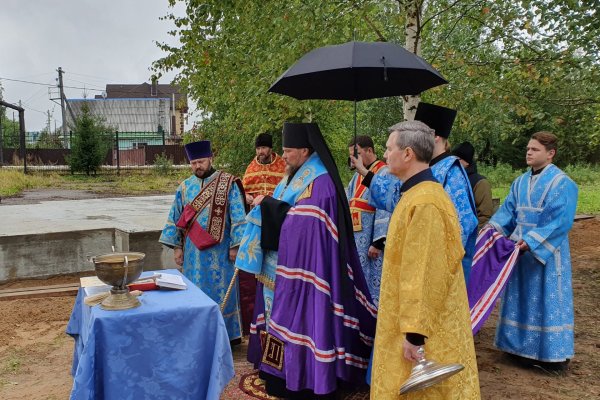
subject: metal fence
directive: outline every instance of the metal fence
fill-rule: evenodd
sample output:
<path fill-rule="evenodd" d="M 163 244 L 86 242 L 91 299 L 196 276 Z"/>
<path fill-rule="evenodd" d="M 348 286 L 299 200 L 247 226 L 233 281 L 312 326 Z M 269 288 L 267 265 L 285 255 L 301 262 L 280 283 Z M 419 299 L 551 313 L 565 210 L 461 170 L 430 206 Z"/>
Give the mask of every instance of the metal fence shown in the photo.
<path fill-rule="evenodd" d="M 174 137 L 162 132 L 121 132 L 115 131 L 106 137 L 109 149 L 99 172 L 118 173 L 122 170 L 139 169 L 146 169 L 154 165 L 158 156 L 164 156 L 174 165 L 182 165 L 187 164 L 182 138 Z M 68 160 L 75 135 L 71 132 L 67 138 L 62 135 L 50 135 L 38 132 L 26 132 L 24 142 L 19 136 L 18 132 L 3 132 L 0 142 L 0 166 L 7 168 L 22 168 L 24 172 L 33 171 L 72 172 L 69 165 Z M 26 143 L 24 149 L 22 143 Z"/>

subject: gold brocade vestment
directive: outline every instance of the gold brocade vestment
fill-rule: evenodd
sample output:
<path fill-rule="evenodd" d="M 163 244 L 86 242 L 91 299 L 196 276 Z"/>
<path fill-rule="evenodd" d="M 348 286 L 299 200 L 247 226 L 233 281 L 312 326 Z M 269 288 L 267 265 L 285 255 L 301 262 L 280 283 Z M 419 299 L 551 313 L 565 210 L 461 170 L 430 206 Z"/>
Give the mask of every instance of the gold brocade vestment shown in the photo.
<path fill-rule="evenodd" d="M 371 399 L 422 399 L 467 400 L 480 398 L 479 381 L 469 314 L 469 310 L 465 284 L 461 263 L 464 252 L 461 242 L 460 229 L 456 212 L 452 203 L 440 184 L 432 182 L 421 182 L 404 193 L 395 209 L 389 226 L 383 268 L 372 374 Z M 427 337 L 424 347 L 426 358 L 442 363 L 462 363 L 466 368 L 452 377 L 432 387 L 400 396 L 399 388 L 410 376 L 413 363 L 405 359 L 403 353 L 403 341 L 407 332 L 417 333 Z"/>

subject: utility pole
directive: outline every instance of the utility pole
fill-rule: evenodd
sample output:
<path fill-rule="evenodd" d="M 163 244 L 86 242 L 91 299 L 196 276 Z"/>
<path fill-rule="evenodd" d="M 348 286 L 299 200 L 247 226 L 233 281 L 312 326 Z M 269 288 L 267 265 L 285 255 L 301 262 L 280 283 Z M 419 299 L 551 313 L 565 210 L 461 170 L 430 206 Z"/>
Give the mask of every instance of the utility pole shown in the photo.
<path fill-rule="evenodd" d="M 67 123 L 66 119 L 66 115 L 65 102 L 66 98 L 64 94 L 63 80 L 62 76 L 64 72 L 60 66 L 57 71 L 58 71 L 58 75 L 60 95 L 61 104 L 62 122 L 62 131 L 63 135 L 64 147 L 67 148 L 68 146 Z"/>
<path fill-rule="evenodd" d="M 51 128 L 51 114 L 49 110 L 47 110 L 47 132 L 49 137 L 52 133 Z"/>

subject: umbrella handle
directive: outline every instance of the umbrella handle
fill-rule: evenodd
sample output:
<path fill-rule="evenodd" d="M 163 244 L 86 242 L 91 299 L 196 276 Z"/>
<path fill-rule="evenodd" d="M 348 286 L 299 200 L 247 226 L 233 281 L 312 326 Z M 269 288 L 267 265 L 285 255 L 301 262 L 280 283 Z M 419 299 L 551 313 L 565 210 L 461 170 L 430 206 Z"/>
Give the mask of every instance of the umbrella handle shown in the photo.
<path fill-rule="evenodd" d="M 382 56 L 381 61 L 383 65 L 384 69 L 383 67 L 384 81 L 388 82 L 387 68 L 385 60 L 385 56 Z"/>

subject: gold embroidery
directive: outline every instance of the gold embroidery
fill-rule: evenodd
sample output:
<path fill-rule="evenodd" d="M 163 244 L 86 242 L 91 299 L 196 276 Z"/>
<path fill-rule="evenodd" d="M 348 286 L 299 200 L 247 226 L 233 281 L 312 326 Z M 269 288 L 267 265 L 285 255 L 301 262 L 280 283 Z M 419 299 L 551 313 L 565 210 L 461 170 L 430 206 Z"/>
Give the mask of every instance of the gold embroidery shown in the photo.
<path fill-rule="evenodd" d="M 353 232 L 358 232 L 362 231 L 362 224 L 361 213 L 362 212 L 351 209 L 351 215 L 353 227 Z"/>
<path fill-rule="evenodd" d="M 308 168 L 303 171 L 302 175 L 299 176 L 293 179 L 293 181 L 292 186 L 294 190 L 297 190 L 301 188 L 304 182 L 304 180 L 308 178 L 312 171 Z"/>
<path fill-rule="evenodd" d="M 312 193 L 313 185 L 314 181 L 309 184 L 309 185 L 302 194 L 298 197 L 297 202 L 303 199 L 308 199 L 311 197 Z"/>
<path fill-rule="evenodd" d="M 264 274 L 261 274 L 257 275 L 257 280 L 260 282 L 266 287 L 272 290 L 274 290 L 275 285 L 275 281 Z"/>
<path fill-rule="evenodd" d="M 262 363 L 269 365 L 281 371 L 283 366 L 284 343 L 280 340 L 267 332 L 266 340 L 263 352 Z"/>

